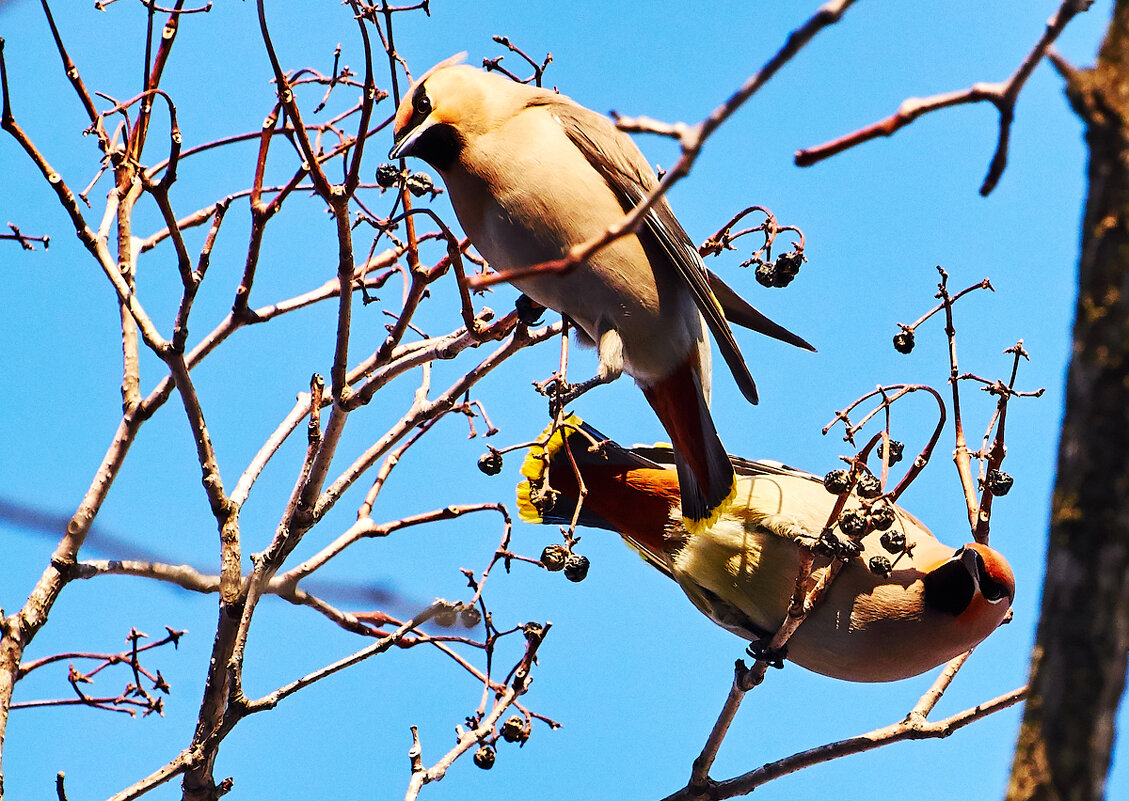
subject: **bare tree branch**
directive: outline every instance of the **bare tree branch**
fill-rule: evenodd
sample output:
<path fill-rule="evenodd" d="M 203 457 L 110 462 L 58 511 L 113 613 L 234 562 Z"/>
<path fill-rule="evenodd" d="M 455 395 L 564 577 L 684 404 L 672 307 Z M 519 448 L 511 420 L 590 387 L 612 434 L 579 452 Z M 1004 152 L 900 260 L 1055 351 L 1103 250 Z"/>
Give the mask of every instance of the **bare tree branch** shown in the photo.
<path fill-rule="evenodd" d="M 795 163 L 802 167 L 811 165 L 879 136 L 889 136 L 927 113 L 959 105 L 988 101 L 995 106 L 999 114 L 999 131 L 996 149 L 979 192 L 983 196 L 990 194 L 997 184 L 1006 167 L 1011 128 L 1018 96 L 1031 74 L 1069 22 L 1078 14 L 1088 10 L 1094 0 L 1063 0 L 1061 5 L 1047 23 L 1043 35 L 1008 80 L 995 83 L 976 83 L 967 89 L 936 95 L 926 98 L 911 98 L 904 101 L 895 114 L 863 128 L 821 145 L 796 151 Z"/>

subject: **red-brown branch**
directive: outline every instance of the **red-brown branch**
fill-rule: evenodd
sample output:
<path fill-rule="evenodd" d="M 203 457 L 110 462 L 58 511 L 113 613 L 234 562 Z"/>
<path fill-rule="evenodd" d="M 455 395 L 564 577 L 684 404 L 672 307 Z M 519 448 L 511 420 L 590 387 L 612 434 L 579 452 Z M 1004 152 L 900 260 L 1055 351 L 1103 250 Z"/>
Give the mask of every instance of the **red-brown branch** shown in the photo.
<path fill-rule="evenodd" d="M 1063 0 L 1061 6 L 1048 21 L 1042 36 L 1017 69 L 1006 81 L 993 83 L 978 82 L 966 89 L 944 93 L 924 98 L 910 98 L 904 101 L 893 115 L 831 141 L 814 147 L 798 150 L 794 158 L 798 167 L 810 166 L 862 143 L 881 136 L 889 136 L 926 114 L 949 107 L 986 101 L 995 105 L 999 115 L 999 130 L 996 149 L 979 191 L 982 196 L 988 195 L 996 186 L 1006 167 L 1011 128 L 1017 99 L 1027 79 L 1069 22 L 1077 15 L 1090 7 L 1092 0 Z"/>

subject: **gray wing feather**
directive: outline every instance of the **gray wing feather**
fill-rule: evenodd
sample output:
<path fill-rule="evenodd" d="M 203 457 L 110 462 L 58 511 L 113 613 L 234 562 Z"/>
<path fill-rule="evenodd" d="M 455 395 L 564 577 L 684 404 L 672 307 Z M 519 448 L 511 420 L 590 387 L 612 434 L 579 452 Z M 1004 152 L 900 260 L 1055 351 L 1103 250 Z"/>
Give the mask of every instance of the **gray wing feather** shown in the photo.
<path fill-rule="evenodd" d="M 750 304 L 713 272 L 708 270 L 709 283 L 711 288 L 723 309 L 726 319 L 731 322 L 759 333 L 809 351 L 816 351 L 815 347 L 799 336 L 773 321 Z"/>
<path fill-rule="evenodd" d="M 612 189 L 626 212 L 638 204 L 657 183 L 654 173 L 636 147 L 604 117 L 563 98 L 539 98 L 538 104 L 551 105 L 567 134 Z M 696 249 L 663 197 L 647 213 L 640 238 L 649 237 L 667 256 L 671 265 L 688 287 L 743 395 L 754 405 L 758 401 L 756 386 L 716 297 L 710 287 L 706 269 Z"/>

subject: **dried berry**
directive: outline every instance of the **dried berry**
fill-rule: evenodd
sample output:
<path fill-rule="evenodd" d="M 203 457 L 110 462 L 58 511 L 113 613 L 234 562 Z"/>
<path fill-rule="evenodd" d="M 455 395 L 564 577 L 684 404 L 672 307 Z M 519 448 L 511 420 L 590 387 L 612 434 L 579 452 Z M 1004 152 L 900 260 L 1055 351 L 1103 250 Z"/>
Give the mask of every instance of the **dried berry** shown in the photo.
<path fill-rule="evenodd" d="M 872 556 L 868 562 L 868 566 L 871 572 L 884 577 L 888 577 L 892 571 L 892 564 L 885 556 Z"/>
<path fill-rule="evenodd" d="M 866 518 L 857 509 L 843 513 L 840 517 L 839 522 L 839 526 L 843 533 L 850 537 L 860 537 L 865 533 L 867 526 Z"/>
<path fill-rule="evenodd" d="M 517 715 L 513 715 L 506 720 L 500 728 L 500 735 L 505 741 L 513 743 L 524 743 L 529 737 L 530 731 L 522 717 Z"/>
<path fill-rule="evenodd" d="M 774 273 L 773 287 L 778 288 L 783 288 L 789 285 L 795 276 L 794 275 L 790 275 L 777 269 Z"/>
<path fill-rule="evenodd" d="M 903 330 L 894 336 L 893 341 L 894 347 L 899 353 L 908 354 L 914 349 L 914 333 L 910 330 Z"/>
<path fill-rule="evenodd" d="M 823 479 L 823 483 L 827 491 L 835 495 L 842 495 L 847 493 L 850 488 L 850 474 L 848 470 L 844 469 L 837 469 L 827 473 Z"/>
<path fill-rule="evenodd" d="M 875 498 L 882 494 L 882 488 L 879 479 L 869 472 L 862 472 L 858 477 L 856 484 L 856 491 L 859 496 L 863 498 Z"/>
<path fill-rule="evenodd" d="M 824 531 L 813 546 L 813 551 L 819 555 L 835 559 L 848 560 L 858 555 L 861 551 L 861 545 L 851 540 L 845 540 L 828 531 Z"/>
<path fill-rule="evenodd" d="M 535 643 L 539 642 L 543 639 L 544 631 L 543 627 L 539 624 L 534 622 L 528 622 L 522 626 L 523 634 L 529 643 Z"/>
<path fill-rule="evenodd" d="M 818 555 L 830 558 L 835 556 L 839 551 L 839 540 L 835 535 L 824 531 L 812 547 L 813 551 Z"/>
<path fill-rule="evenodd" d="M 562 397 L 560 393 L 555 393 L 550 395 L 548 405 L 548 413 L 550 417 L 556 419 L 563 409 Z"/>
<path fill-rule="evenodd" d="M 555 572 L 564 569 L 567 560 L 569 556 L 569 552 L 566 547 L 560 544 L 550 544 L 544 548 L 540 558 L 541 563 L 549 572 Z"/>
<path fill-rule="evenodd" d="M 904 533 L 899 531 L 888 531 L 881 536 L 880 541 L 883 548 L 889 552 L 895 554 L 905 552 L 907 541 Z"/>
<path fill-rule="evenodd" d="M 559 494 L 554 490 L 545 482 L 536 482 L 530 481 L 529 497 L 531 505 L 535 508 L 542 517 L 546 516 L 555 506 Z"/>
<path fill-rule="evenodd" d="M 481 622 L 482 616 L 480 611 L 477 607 L 471 606 L 467 606 L 460 611 L 460 622 L 466 628 L 471 629 L 476 627 Z"/>
<path fill-rule="evenodd" d="M 418 197 L 433 191 L 434 187 L 433 179 L 427 173 L 421 172 L 416 172 L 409 176 L 406 181 L 405 185 L 412 194 Z"/>
<path fill-rule="evenodd" d="M 771 263 L 762 263 L 757 264 L 755 272 L 755 278 L 757 282 L 763 286 L 770 288 L 774 286 L 776 274 L 775 266 Z"/>
<path fill-rule="evenodd" d="M 988 470 L 986 481 L 986 485 L 990 492 L 997 496 L 1004 496 L 1010 491 L 1015 480 L 1007 473 L 997 469 Z"/>
<path fill-rule="evenodd" d="M 446 628 L 454 627 L 458 619 L 458 607 L 452 604 L 444 604 L 436 613 L 434 619 L 437 625 Z"/>
<path fill-rule="evenodd" d="M 882 505 L 871 509 L 870 514 L 870 523 L 875 530 L 881 531 L 885 531 L 891 527 L 896 519 L 896 515 L 892 507 L 886 505 Z M 885 542 L 885 537 L 890 535 L 884 535 L 883 542 Z"/>
<path fill-rule="evenodd" d="M 799 271 L 802 264 L 806 260 L 802 252 L 798 251 L 790 251 L 778 257 L 775 264 L 775 269 L 776 275 L 775 286 L 780 287 L 786 286 L 795 278 Z"/>
<path fill-rule="evenodd" d="M 570 554 L 566 560 L 564 566 L 564 574 L 567 579 L 574 582 L 579 582 L 584 580 L 588 573 L 590 564 L 587 558 L 578 554 Z"/>
<path fill-rule="evenodd" d="M 888 464 L 893 465 L 899 463 L 903 457 L 904 445 L 902 442 L 895 440 L 889 440 L 889 457 Z M 879 442 L 877 449 L 877 454 L 880 459 L 884 459 L 884 442 Z"/>
<path fill-rule="evenodd" d="M 503 461 L 502 454 L 496 450 L 492 449 L 480 457 L 477 463 L 478 467 L 484 474 L 493 476 L 501 472 L 503 465 Z"/>
<path fill-rule="evenodd" d="M 492 768 L 496 759 L 496 754 L 494 748 L 489 745 L 481 745 L 474 754 L 473 761 L 476 766 L 484 770 L 488 770 Z"/>
<path fill-rule="evenodd" d="M 397 165 L 390 163 L 381 163 L 376 170 L 376 182 L 382 188 L 387 189 L 397 184 L 401 177 L 401 172 Z"/>

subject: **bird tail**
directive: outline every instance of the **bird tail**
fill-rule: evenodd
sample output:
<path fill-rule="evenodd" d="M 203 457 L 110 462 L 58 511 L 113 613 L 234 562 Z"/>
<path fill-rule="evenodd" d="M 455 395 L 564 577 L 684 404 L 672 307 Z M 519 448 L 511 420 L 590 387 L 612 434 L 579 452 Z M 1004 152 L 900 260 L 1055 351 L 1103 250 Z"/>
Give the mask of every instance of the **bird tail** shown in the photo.
<path fill-rule="evenodd" d="M 614 531 L 660 570 L 667 573 L 662 556 L 671 534 L 672 511 L 679 503 L 679 487 L 674 471 L 612 441 L 574 415 L 568 415 L 557 429 L 551 425 L 528 453 L 522 468 L 526 480 L 517 485 L 517 501 L 521 519 L 528 523 L 570 525 L 575 515 L 577 524 Z"/>
<path fill-rule="evenodd" d="M 713 525 L 736 496 L 736 482 L 733 467 L 714 426 L 700 378 L 694 368 L 693 355 L 671 374 L 643 388 L 645 396 L 672 440 L 680 492 L 683 523 L 688 532 L 695 534 Z"/>
<path fill-rule="evenodd" d="M 526 479 L 517 486 L 517 501 L 520 517 L 525 523 L 571 525 L 580 496 L 577 475 L 585 485 L 585 495 L 596 494 L 590 503 L 587 497 L 576 520 L 579 525 L 617 531 L 617 527 L 602 515 L 600 511 L 606 512 L 602 490 L 605 481 L 615 475 L 636 469 L 663 469 L 659 465 L 615 443 L 574 414 L 570 414 L 556 427 L 549 425 L 526 455 L 521 472 Z"/>

